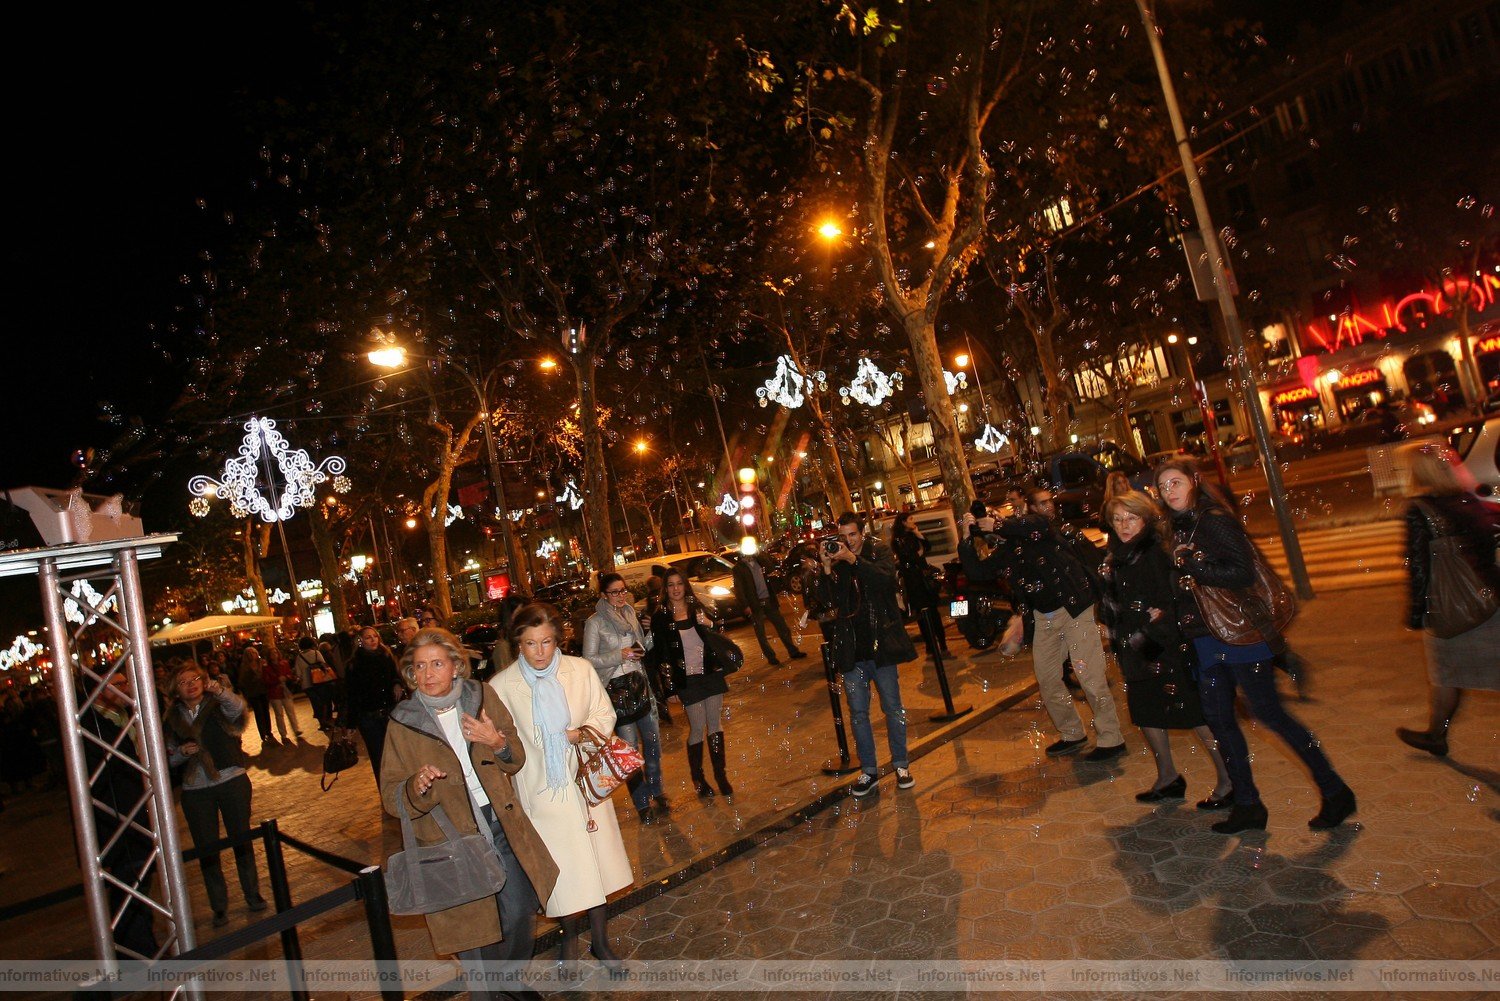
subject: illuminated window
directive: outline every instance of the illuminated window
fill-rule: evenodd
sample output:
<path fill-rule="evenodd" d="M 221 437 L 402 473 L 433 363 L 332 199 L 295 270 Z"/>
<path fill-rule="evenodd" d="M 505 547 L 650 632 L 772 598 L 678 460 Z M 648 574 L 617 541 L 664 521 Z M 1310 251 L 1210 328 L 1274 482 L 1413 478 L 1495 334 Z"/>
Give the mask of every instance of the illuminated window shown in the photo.
<path fill-rule="evenodd" d="M 1074 215 L 1069 198 L 1063 197 L 1044 207 L 1042 215 L 1046 225 L 1053 233 L 1058 232 L 1072 225 L 1074 221 Z"/>

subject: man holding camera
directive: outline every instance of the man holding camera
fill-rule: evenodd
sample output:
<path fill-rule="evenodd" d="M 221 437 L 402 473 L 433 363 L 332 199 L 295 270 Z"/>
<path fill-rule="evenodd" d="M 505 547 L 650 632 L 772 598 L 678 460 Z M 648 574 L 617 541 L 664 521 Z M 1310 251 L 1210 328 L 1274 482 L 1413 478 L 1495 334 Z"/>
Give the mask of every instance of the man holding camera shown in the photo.
<path fill-rule="evenodd" d="M 1069 658 L 1094 716 L 1096 746 L 1084 759 L 1101 763 L 1122 756 L 1126 750 L 1105 671 L 1107 664 L 1094 610 L 1098 587 L 1091 555 L 1082 548 L 1093 546 L 1063 527 L 1050 489 L 1033 489 L 1026 499 L 1030 514 L 1008 518 L 996 525 L 999 535 L 1020 548 L 1009 566 L 1013 595 L 1018 604 L 1029 609 L 1034 621 L 1033 655 L 1034 669 L 1045 706 L 1061 737 L 1045 749 L 1049 757 L 1075 753 L 1087 743 L 1086 731 L 1062 676 L 1062 661 Z"/>
<path fill-rule="evenodd" d="M 823 573 L 831 582 L 837 608 L 832 637 L 834 662 L 841 674 L 862 773 L 852 788 L 852 795 L 861 798 L 877 791 L 878 769 L 874 736 L 870 720 L 871 684 L 875 686 L 886 721 L 887 735 L 898 789 L 910 789 L 916 784 L 909 768 L 905 716 L 899 685 L 898 662 L 879 648 L 882 627 L 903 621 L 896 602 L 897 574 L 893 553 L 877 540 L 865 537 L 861 517 L 848 511 L 837 520 L 837 539 L 826 542 L 822 555 Z"/>

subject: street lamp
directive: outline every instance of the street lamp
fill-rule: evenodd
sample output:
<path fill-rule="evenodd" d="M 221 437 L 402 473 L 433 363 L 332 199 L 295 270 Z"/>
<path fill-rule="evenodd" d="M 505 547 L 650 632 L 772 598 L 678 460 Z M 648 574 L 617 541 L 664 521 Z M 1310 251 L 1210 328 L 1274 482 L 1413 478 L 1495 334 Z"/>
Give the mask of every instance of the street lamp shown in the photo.
<path fill-rule="evenodd" d="M 843 235 L 842 229 L 833 220 L 826 220 L 819 225 L 817 232 L 826 241 L 832 242 Z"/>
<path fill-rule="evenodd" d="M 1298 595 L 1305 599 L 1314 595 L 1300 545 L 1287 503 L 1284 485 L 1259 398 L 1259 386 L 1249 365 L 1243 338 L 1241 321 L 1227 275 L 1225 254 L 1214 226 L 1180 110 L 1152 8 L 1153 0 L 1135 0 L 1154 59 L 1201 237 L 1212 271 L 1219 306 L 1233 355 L 1236 372 L 1244 396 L 1268 485 L 1269 498 L 1276 517 L 1294 586 Z"/>
<path fill-rule="evenodd" d="M 482 425 L 488 461 L 490 479 L 508 564 L 515 564 L 516 549 L 511 530 L 511 522 L 491 426 L 491 418 L 485 389 L 466 367 L 450 359 L 427 356 L 411 355 L 400 345 L 392 345 L 371 351 L 367 355 L 370 362 L 378 367 L 397 368 L 405 366 L 411 357 L 445 363 L 463 376 L 474 393 L 482 414 Z M 521 565 L 512 565 L 510 569 L 513 577 L 526 579 L 529 585 L 528 566 L 522 561 Z M 446 504 L 446 498 L 439 498 L 440 506 Z"/>

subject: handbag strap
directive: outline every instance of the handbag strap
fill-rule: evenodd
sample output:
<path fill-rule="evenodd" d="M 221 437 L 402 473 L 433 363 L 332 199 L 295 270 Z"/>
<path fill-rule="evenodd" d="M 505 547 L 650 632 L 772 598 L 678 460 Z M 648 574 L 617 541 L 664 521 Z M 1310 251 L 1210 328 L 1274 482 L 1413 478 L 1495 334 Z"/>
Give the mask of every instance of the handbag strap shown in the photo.
<path fill-rule="evenodd" d="M 418 847 L 414 832 L 413 823 L 409 815 L 405 796 L 401 794 L 398 798 L 398 811 L 402 829 L 403 847 L 407 850 L 412 850 Z M 434 819 L 442 831 L 447 841 L 454 842 L 459 841 L 460 835 L 447 816 L 442 804 L 438 802 L 427 815 Z"/>

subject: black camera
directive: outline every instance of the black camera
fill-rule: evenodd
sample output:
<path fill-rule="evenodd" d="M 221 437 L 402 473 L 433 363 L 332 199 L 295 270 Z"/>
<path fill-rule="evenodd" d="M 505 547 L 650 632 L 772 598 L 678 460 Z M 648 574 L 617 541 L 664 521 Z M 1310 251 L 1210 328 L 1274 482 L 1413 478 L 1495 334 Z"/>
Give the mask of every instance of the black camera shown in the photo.
<path fill-rule="evenodd" d="M 826 540 L 823 545 L 823 549 L 826 554 L 830 556 L 834 556 L 838 554 L 843 544 L 836 540 Z"/>

